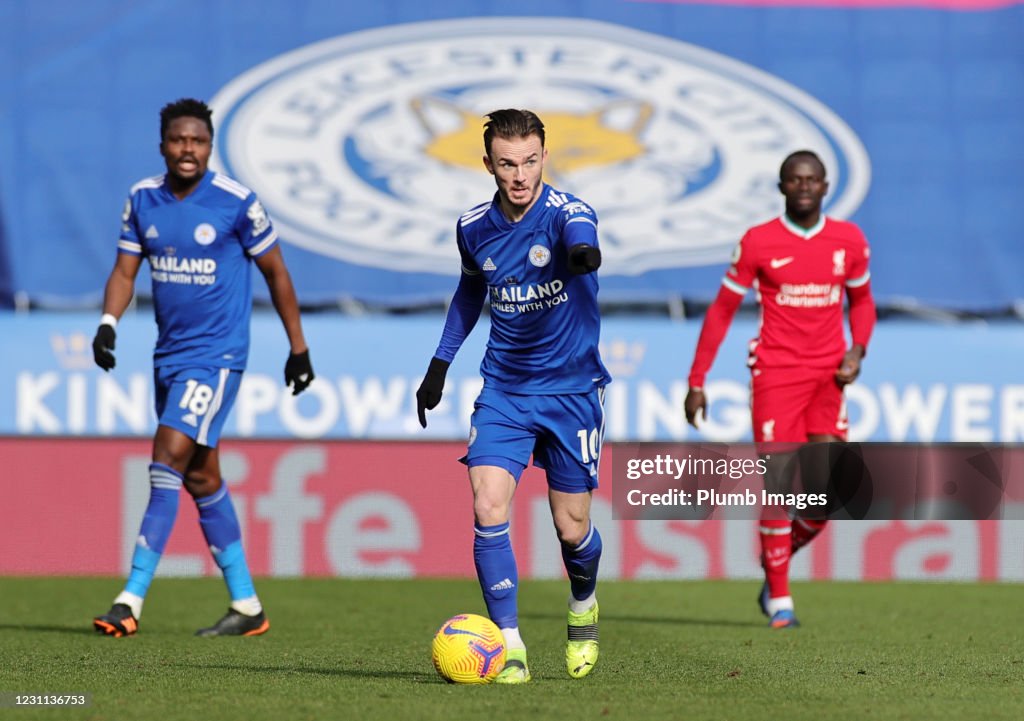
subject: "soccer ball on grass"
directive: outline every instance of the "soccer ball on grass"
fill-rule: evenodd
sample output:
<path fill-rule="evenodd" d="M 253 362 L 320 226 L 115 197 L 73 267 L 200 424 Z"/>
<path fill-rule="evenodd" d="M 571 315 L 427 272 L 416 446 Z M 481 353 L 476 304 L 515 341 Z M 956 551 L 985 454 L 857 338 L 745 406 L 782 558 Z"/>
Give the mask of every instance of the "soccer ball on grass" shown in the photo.
<path fill-rule="evenodd" d="M 491 682 L 503 668 L 505 659 L 505 647 L 503 637 L 497 626 L 488 618 L 474 614 L 459 614 L 447 620 L 435 634 L 432 645 L 432 658 L 434 666 L 440 676 L 451 683 L 479 684 Z"/>

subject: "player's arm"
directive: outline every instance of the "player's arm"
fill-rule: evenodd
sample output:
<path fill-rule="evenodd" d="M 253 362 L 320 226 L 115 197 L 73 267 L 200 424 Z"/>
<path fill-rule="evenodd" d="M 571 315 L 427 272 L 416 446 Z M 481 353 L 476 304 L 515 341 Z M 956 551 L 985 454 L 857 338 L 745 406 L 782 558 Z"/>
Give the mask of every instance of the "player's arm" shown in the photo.
<path fill-rule="evenodd" d="M 862 363 L 877 317 L 877 312 L 871 291 L 869 279 L 862 283 L 851 287 L 848 283 L 847 290 L 849 301 L 849 320 L 852 344 L 850 349 L 846 352 L 835 377 L 840 386 L 854 382 L 859 375 Z"/>
<path fill-rule="evenodd" d="M 707 403 L 704 391 L 705 378 L 712 365 L 719 348 L 740 305 L 744 294 L 739 288 L 723 283 L 715 299 L 708 309 L 703 323 L 688 380 L 689 387 L 684 403 L 684 408 L 687 420 L 694 428 L 698 428 L 697 417 L 706 420 L 706 409 Z"/>
<path fill-rule="evenodd" d="M 576 275 L 582 275 L 594 272 L 600 268 L 602 261 L 602 256 L 597 237 L 597 217 L 593 209 L 581 201 L 576 200 L 566 205 L 560 218 L 563 241 L 567 250 L 567 266 L 570 272 Z"/>
<path fill-rule="evenodd" d="M 422 428 L 427 428 L 426 411 L 436 407 L 441 399 L 448 369 L 457 352 L 474 327 L 480 316 L 486 296 L 486 282 L 481 272 L 468 268 L 464 264 L 460 280 L 448 310 L 440 342 L 429 364 L 428 369 L 416 393 L 418 417 Z"/>
<path fill-rule="evenodd" d="M 683 404 L 687 421 L 696 429 L 698 416 L 705 421 L 707 402 L 704 390 L 705 378 L 713 363 L 719 348 L 744 297 L 757 276 L 756 254 L 749 231 L 736 247 L 731 258 L 731 264 L 722 280 L 719 292 L 706 313 L 688 379 L 688 392 Z"/>
<path fill-rule="evenodd" d="M 845 354 L 835 376 L 837 383 L 842 386 L 854 382 L 859 375 L 861 367 L 877 318 L 877 312 L 871 290 L 869 264 L 870 252 L 866 240 L 862 239 L 862 252 L 855 253 L 849 276 L 845 283 L 849 306 L 849 322 L 851 333 L 851 347 Z"/>
<path fill-rule="evenodd" d="M 290 344 L 290 354 L 285 367 L 285 384 L 293 386 L 293 395 L 299 394 L 311 383 L 315 376 L 311 364 L 308 347 L 303 333 L 299 307 L 294 287 L 279 246 L 275 244 L 271 248 L 254 259 L 267 285 L 273 305 L 282 322 Z"/>
<path fill-rule="evenodd" d="M 102 316 L 93 341 L 94 362 L 106 372 L 115 367 L 116 361 L 113 351 L 116 345 L 116 325 L 133 298 L 135 282 L 143 257 L 132 253 L 119 252 L 113 269 L 105 285 Z"/>
<path fill-rule="evenodd" d="M 468 247 L 460 220 L 456 225 L 456 242 L 461 262 L 460 279 L 447 312 L 441 339 L 429 364 L 428 369 L 416 393 L 418 419 L 423 428 L 427 428 L 426 411 L 435 408 L 440 402 L 450 364 L 479 319 L 486 297 L 487 287 L 486 280 Z"/>

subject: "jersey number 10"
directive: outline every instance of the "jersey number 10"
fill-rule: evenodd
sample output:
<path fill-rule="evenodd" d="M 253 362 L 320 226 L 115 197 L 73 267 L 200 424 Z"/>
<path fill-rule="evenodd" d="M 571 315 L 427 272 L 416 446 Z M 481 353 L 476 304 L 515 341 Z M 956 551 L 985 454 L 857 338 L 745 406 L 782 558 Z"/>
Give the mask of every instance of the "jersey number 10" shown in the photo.
<path fill-rule="evenodd" d="M 582 463 L 587 464 L 598 459 L 600 447 L 598 430 L 594 429 L 588 432 L 586 429 L 580 429 L 577 433 L 580 443 Z"/>

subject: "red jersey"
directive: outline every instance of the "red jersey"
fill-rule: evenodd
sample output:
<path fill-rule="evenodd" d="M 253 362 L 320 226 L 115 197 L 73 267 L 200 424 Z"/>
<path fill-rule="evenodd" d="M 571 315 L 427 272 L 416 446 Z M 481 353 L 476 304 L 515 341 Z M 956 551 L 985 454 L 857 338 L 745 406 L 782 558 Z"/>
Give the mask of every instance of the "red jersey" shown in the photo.
<path fill-rule="evenodd" d="M 734 252 L 731 265 L 723 279 L 723 286 L 742 296 L 751 287 L 755 287 L 761 310 L 759 335 L 752 343 L 751 364 L 760 367 L 838 367 L 846 350 L 843 327 L 844 289 L 865 286 L 870 278 L 868 266 L 870 251 L 864 235 L 855 224 L 824 217 L 813 228 L 805 229 L 782 217 L 749 229 Z"/>

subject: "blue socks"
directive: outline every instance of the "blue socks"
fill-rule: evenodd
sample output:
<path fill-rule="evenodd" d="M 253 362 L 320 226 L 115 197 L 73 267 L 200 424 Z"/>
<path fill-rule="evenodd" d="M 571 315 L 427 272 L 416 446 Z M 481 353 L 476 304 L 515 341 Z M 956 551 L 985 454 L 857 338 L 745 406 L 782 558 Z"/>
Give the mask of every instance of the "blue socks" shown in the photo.
<path fill-rule="evenodd" d="M 474 525 L 474 560 L 485 603 L 491 620 L 500 628 L 518 628 L 517 603 L 518 573 L 509 535 L 509 522 L 500 524 L 491 526 Z"/>
<path fill-rule="evenodd" d="M 141 598 L 145 597 L 175 522 L 179 504 L 180 490 L 183 484 L 183 477 L 176 471 L 168 466 L 158 463 L 152 463 L 149 467 L 151 490 L 150 498 L 143 518 L 132 560 L 132 568 L 124 590 Z"/>
<path fill-rule="evenodd" d="M 509 534 L 509 522 L 491 526 L 474 525 L 474 559 L 478 577 L 490 618 L 502 629 L 518 627 L 517 601 L 518 574 Z M 562 556 L 569 578 L 573 598 L 580 601 L 590 598 L 595 592 L 600 558 L 602 551 L 602 538 L 592 523 L 587 534 L 577 546 L 562 545 Z"/>
<path fill-rule="evenodd" d="M 599 533 L 591 522 L 589 531 L 580 544 L 574 547 L 563 544 L 561 548 L 563 560 L 570 582 L 572 597 L 578 601 L 586 599 L 593 594 L 596 588 L 598 569 L 602 548 L 602 541 Z"/>
<path fill-rule="evenodd" d="M 169 466 L 159 463 L 152 463 L 149 468 L 151 492 L 132 559 L 132 568 L 123 592 L 115 602 L 129 602 L 137 619 L 140 615 L 142 603 L 155 574 L 159 562 L 176 520 L 183 476 Z M 241 529 L 225 483 L 211 496 L 196 500 L 202 529 L 215 561 L 222 571 L 234 607 L 253 615 L 261 610 L 241 544 Z"/>
<path fill-rule="evenodd" d="M 216 563 L 221 568 L 232 602 L 255 598 L 256 593 L 241 543 L 241 529 L 228 492 L 227 484 L 222 482 L 221 488 L 211 496 L 195 499 L 202 531 Z"/>

